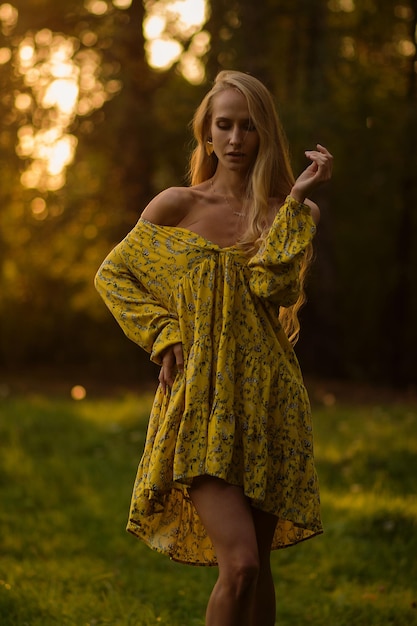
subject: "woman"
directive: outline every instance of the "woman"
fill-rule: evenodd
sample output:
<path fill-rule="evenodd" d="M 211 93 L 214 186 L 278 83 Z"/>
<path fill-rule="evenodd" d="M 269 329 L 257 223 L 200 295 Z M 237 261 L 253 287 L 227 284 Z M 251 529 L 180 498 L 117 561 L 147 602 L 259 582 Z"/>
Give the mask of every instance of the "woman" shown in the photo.
<path fill-rule="evenodd" d="M 190 160 L 191 187 L 167 189 L 153 199 L 144 211 L 136 226 L 105 260 L 96 277 L 96 287 L 128 337 L 144 348 L 161 368 L 144 451 L 133 492 L 128 530 L 156 549 L 183 563 L 219 566 L 219 576 L 208 603 L 206 619 L 207 626 L 273 626 L 275 619 L 275 597 L 270 565 L 270 549 L 289 546 L 322 532 L 319 508 L 319 491 L 314 465 L 309 402 L 289 336 L 294 342 L 298 333 L 297 311 L 304 300 L 303 282 L 320 209 L 305 197 L 317 186 L 331 177 L 332 155 L 322 146 L 305 154 L 312 162 L 294 183 L 283 133 L 269 91 L 256 79 L 242 72 L 222 71 L 195 114 L 193 128 L 197 145 Z"/>

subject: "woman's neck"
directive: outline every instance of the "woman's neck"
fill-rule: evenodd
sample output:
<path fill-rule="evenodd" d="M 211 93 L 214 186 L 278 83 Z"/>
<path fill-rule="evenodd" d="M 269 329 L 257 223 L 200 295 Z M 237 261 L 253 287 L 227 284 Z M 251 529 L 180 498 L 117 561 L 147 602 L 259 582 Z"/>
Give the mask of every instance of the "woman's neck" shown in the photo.
<path fill-rule="evenodd" d="M 212 183 L 217 192 L 226 196 L 230 196 L 240 200 L 242 200 L 246 192 L 246 178 L 241 173 L 232 171 L 222 172 L 216 171 L 212 178 Z"/>
<path fill-rule="evenodd" d="M 232 181 L 228 178 L 224 179 L 223 177 L 214 175 L 211 181 L 211 186 L 215 188 L 217 192 L 225 196 L 229 196 L 238 200 L 242 200 L 246 193 L 246 184 L 240 179 L 237 181 Z"/>

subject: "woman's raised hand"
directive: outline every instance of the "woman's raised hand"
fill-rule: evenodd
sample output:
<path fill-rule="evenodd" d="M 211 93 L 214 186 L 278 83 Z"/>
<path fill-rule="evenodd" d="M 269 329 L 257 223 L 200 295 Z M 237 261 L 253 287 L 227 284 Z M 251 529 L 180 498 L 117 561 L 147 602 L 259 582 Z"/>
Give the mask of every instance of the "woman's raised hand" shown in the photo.
<path fill-rule="evenodd" d="M 291 196 L 299 202 L 304 202 L 305 198 L 316 188 L 320 185 L 330 180 L 332 173 L 333 157 L 330 153 L 324 146 L 317 144 L 317 150 L 307 150 L 304 155 L 313 162 L 300 174 L 296 180 L 291 191 Z"/>

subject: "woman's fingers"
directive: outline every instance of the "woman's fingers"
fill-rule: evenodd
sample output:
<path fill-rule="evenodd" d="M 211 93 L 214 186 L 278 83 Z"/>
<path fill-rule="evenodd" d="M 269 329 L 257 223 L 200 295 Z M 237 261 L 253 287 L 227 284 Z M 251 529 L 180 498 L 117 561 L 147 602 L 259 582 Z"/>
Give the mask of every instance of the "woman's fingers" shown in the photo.
<path fill-rule="evenodd" d="M 168 348 L 165 352 L 162 359 L 162 364 L 161 369 L 159 375 L 159 380 L 162 387 L 164 393 L 166 393 L 167 389 L 172 383 L 172 370 L 175 358 L 173 353 L 172 348 Z"/>
<path fill-rule="evenodd" d="M 331 153 L 323 146 L 321 144 L 317 144 L 317 150 L 307 150 L 305 153 L 308 158 L 313 161 L 317 168 L 317 173 L 320 180 L 325 181 L 331 178 L 333 162 L 333 157 Z"/>
<path fill-rule="evenodd" d="M 184 366 L 182 345 L 181 343 L 177 343 L 167 349 L 163 355 L 162 360 L 162 364 L 158 379 L 162 387 L 164 393 L 166 393 L 167 389 L 173 385 L 176 375 L 178 371 L 183 371 Z"/>
<path fill-rule="evenodd" d="M 321 144 L 317 144 L 317 150 L 305 150 L 305 154 L 312 162 L 298 177 L 291 191 L 291 195 L 300 202 L 303 202 L 305 198 L 321 184 L 330 180 L 332 173 L 333 161 L 333 157 L 329 151 Z"/>

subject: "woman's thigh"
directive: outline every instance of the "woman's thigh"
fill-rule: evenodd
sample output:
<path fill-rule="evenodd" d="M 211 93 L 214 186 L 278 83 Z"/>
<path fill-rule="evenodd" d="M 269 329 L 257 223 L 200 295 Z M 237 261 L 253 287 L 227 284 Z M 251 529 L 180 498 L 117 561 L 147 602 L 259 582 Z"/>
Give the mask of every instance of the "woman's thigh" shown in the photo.
<path fill-rule="evenodd" d="M 204 476 L 195 480 L 190 490 L 190 495 L 194 505 L 213 543 L 220 566 L 229 564 L 233 566 L 240 565 L 259 567 L 258 542 L 256 528 L 253 515 L 253 510 L 242 488 L 227 483 L 220 479 L 208 476 Z"/>

